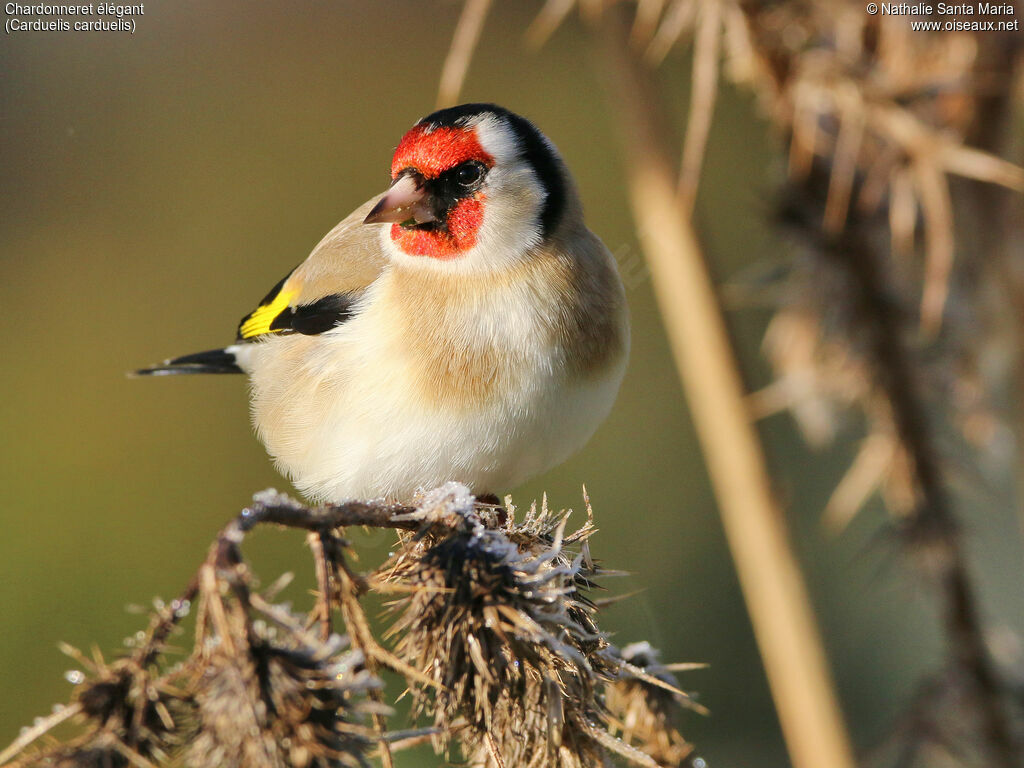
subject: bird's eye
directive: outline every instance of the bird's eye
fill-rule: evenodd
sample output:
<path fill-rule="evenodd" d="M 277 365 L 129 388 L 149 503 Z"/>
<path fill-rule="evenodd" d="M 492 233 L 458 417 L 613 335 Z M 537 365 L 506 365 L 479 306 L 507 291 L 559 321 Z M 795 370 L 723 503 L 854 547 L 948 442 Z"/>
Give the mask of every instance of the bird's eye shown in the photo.
<path fill-rule="evenodd" d="M 459 184 L 465 187 L 469 187 L 475 185 L 483 178 L 484 168 L 480 163 L 474 161 L 464 164 L 457 169 L 456 174 L 456 179 Z"/>

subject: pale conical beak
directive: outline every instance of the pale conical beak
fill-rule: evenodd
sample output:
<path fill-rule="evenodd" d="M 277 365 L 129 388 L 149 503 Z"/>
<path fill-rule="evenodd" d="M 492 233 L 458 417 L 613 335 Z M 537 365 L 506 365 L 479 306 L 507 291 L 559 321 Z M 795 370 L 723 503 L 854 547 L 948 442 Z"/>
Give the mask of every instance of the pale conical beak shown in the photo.
<path fill-rule="evenodd" d="M 405 175 L 396 180 L 387 192 L 364 219 L 364 224 L 395 223 L 410 225 L 423 224 L 438 220 L 432 209 L 429 193 L 419 177 L 411 175 Z"/>

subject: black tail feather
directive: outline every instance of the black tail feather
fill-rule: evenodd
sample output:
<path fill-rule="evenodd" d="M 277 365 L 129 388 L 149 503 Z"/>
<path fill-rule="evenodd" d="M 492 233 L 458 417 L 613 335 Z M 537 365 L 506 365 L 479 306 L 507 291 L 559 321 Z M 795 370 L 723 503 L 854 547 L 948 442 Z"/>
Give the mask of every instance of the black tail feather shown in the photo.
<path fill-rule="evenodd" d="M 152 376 L 190 374 L 234 374 L 243 373 L 242 369 L 237 365 L 235 355 L 227 349 L 217 349 L 187 355 L 168 360 L 160 365 L 135 371 L 136 376 Z"/>

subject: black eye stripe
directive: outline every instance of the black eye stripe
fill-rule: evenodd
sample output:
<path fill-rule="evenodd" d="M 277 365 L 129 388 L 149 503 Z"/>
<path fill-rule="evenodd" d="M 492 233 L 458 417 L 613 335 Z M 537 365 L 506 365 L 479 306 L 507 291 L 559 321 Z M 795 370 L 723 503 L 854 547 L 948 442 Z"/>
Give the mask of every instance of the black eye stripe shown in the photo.
<path fill-rule="evenodd" d="M 433 194 L 443 204 L 450 208 L 460 199 L 470 196 L 478 190 L 483 184 L 487 174 L 487 167 L 478 161 L 467 161 L 441 174 L 435 179 L 428 182 Z"/>
<path fill-rule="evenodd" d="M 426 180 L 420 176 L 423 185 L 427 189 L 432 209 L 438 221 L 416 227 L 423 229 L 446 229 L 449 215 L 456 205 L 462 200 L 473 197 L 484 184 L 490 167 L 478 160 L 468 160 L 440 174 L 435 178 Z M 419 175 L 414 169 L 403 169 L 398 175 L 409 173 Z"/>

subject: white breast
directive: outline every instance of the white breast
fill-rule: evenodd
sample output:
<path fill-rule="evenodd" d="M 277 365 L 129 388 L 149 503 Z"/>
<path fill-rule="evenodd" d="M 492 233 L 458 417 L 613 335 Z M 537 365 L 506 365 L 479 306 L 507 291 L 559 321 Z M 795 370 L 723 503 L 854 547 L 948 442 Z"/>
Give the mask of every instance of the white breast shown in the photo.
<path fill-rule="evenodd" d="M 549 323 L 514 291 L 448 316 L 445 325 L 446 343 L 424 371 L 424 356 L 410 343 L 408 323 L 397 322 L 386 299 L 387 273 L 369 289 L 362 311 L 342 326 L 315 337 L 293 336 L 273 337 L 246 347 L 241 364 L 251 373 L 253 417 L 259 435 L 280 467 L 308 497 L 320 501 L 386 497 L 406 501 L 420 488 L 432 488 L 450 480 L 462 482 L 476 492 L 501 494 L 559 463 L 581 447 L 611 408 L 623 373 L 625 355 L 584 380 L 567 373 L 558 349 L 552 344 Z M 495 378 L 485 397 L 461 397 L 467 385 L 458 354 L 477 353 Z"/>

